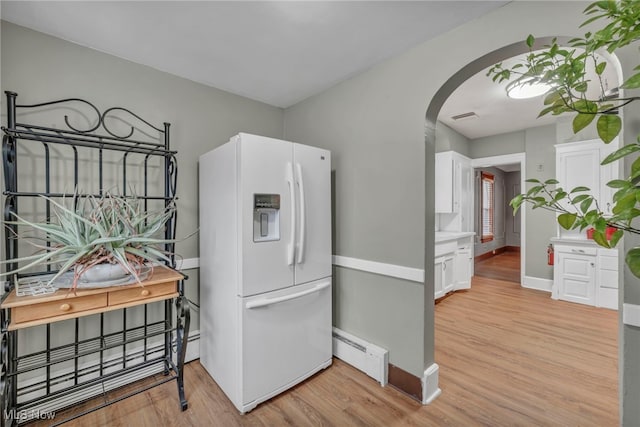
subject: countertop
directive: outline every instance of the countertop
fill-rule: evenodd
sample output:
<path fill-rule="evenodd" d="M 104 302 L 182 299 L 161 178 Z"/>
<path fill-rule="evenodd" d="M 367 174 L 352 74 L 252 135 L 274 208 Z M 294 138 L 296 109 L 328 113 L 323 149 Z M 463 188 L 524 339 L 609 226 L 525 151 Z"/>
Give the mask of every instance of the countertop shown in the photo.
<path fill-rule="evenodd" d="M 440 232 L 436 231 L 435 234 L 435 243 L 439 243 L 456 240 L 462 238 L 470 237 L 475 236 L 475 232 Z"/>
<path fill-rule="evenodd" d="M 550 242 L 554 244 L 575 245 L 580 245 L 598 247 L 600 246 L 593 240 L 584 238 L 579 239 L 575 238 L 564 238 L 554 237 L 550 239 Z"/>

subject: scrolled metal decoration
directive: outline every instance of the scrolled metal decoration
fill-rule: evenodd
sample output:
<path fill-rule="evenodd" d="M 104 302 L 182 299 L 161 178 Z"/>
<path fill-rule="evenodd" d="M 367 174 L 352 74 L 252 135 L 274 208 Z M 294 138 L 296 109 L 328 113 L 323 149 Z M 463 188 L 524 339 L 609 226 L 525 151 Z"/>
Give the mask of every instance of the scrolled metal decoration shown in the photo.
<path fill-rule="evenodd" d="M 138 120 L 142 122 L 151 128 L 159 132 L 164 133 L 164 130 L 158 128 L 142 118 L 136 114 L 127 109 L 120 107 L 113 107 L 104 111 L 100 119 L 104 130 L 112 136 L 119 139 L 126 139 L 131 137 L 135 131 L 135 127 L 131 126 L 129 134 L 124 136 L 123 135 L 119 135 L 114 132 L 108 127 L 105 119 L 110 112 L 115 111 L 122 111 L 127 113 L 134 117 Z"/>
<path fill-rule="evenodd" d="M 96 124 L 88 129 L 81 129 L 72 125 L 67 114 L 64 115 L 64 122 L 69 129 L 77 134 L 88 135 L 102 127 L 107 134 L 118 140 L 127 140 L 134 134 L 136 130 L 144 134 L 146 133 L 127 123 L 130 127 L 130 131 L 125 135 L 121 135 L 114 131 L 107 123 L 107 116 L 112 115 L 110 117 L 121 118 L 112 114 L 114 112 L 124 112 L 150 128 L 162 134 L 167 134 L 166 129 L 162 129 L 154 125 L 128 109 L 121 107 L 111 107 L 102 112 L 92 103 L 83 99 L 77 98 L 67 98 L 63 99 L 33 104 L 25 104 L 15 105 L 16 108 L 27 108 L 25 109 L 45 107 L 67 103 L 78 102 L 89 106 L 95 112 L 96 118 Z M 55 129 L 39 128 L 54 131 Z M 12 93 L 15 99 L 16 94 Z"/>
<path fill-rule="evenodd" d="M 102 119 L 102 115 L 97 107 L 91 103 L 85 100 L 78 98 L 68 98 L 64 99 L 36 104 L 26 105 L 16 105 L 16 107 L 21 108 L 35 108 L 48 106 L 58 104 L 70 102 L 78 102 L 83 103 L 91 107 L 95 111 L 97 119 L 97 122 L 95 126 L 89 129 L 84 130 L 76 128 L 70 124 L 69 120 L 67 115 L 64 115 L 64 121 L 68 128 L 76 132 L 84 134 L 86 133 L 90 133 L 96 130 L 100 127 Z"/>

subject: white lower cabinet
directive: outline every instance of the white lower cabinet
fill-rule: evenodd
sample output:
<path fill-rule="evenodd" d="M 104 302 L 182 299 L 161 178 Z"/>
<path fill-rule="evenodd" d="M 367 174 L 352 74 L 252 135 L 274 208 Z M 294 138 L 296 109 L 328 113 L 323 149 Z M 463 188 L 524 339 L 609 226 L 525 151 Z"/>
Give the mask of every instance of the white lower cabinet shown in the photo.
<path fill-rule="evenodd" d="M 435 259 L 434 268 L 434 296 L 436 300 L 444 295 L 443 277 L 444 275 L 444 258 L 440 257 Z"/>
<path fill-rule="evenodd" d="M 449 240 L 437 242 L 435 246 L 434 277 L 434 298 L 437 299 L 452 291 L 471 288 L 471 278 L 473 275 L 473 233 L 460 233 L 462 237 L 452 238 Z"/>
<path fill-rule="evenodd" d="M 617 250 L 599 249 L 599 253 L 597 265 L 597 280 L 599 284 L 596 298 L 597 306 L 613 309 L 618 309 L 618 257 Z"/>
<path fill-rule="evenodd" d="M 434 295 L 436 299 L 454 290 L 454 254 L 448 254 L 444 256 L 436 258 L 434 268 L 435 273 L 434 282 Z"/>
<path fill-rule="evenodd" d="M 580 244 L 573 244 L 555 243 L 556 260 L 554 267 L 554 283 L 552 291 L 552 298 L 589 305 L 614 309 L 618 308 L 618 259 L 617 250 L 596 247 L 594 243 L 588 241 Z"/>
<path fill-rule="evenodd" d="M 474 258 L 472 245 L 464 245 L 458 247 L 455 254 L 454 263 L 454 286 L 456 290 L 465 289 L 470 289 L 471 285 L 471 278 L 473 274 L 473 266 Z"/>

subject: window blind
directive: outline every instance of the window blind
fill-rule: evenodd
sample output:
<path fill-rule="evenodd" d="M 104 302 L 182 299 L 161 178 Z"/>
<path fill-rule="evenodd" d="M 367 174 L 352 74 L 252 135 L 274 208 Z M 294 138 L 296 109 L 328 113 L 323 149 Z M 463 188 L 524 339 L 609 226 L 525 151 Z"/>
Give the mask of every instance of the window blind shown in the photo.
<path fill-rule="evenodd" d="M 481 221 L 482 225 L 481 242 L 487 242 L 493 240 L 494 232 L 494 213 L 495 207 L 494 188 L 495 186 L 494 175 L 486 172 L 481 172 Z"/>

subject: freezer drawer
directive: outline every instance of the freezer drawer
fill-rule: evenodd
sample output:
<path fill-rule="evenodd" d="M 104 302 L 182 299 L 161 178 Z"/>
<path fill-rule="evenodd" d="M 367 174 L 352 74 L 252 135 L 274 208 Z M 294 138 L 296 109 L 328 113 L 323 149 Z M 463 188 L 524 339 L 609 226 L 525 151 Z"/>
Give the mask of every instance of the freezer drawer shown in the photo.
<path fill-rule="evenodd" d="M 242 372 L 241 411 L 246 412 L 257 405 L 296 384 L 331 363 L 332 353 L 331 277 L 321 280 L 257 296 L 240 299 L 242 318 Z"/>

